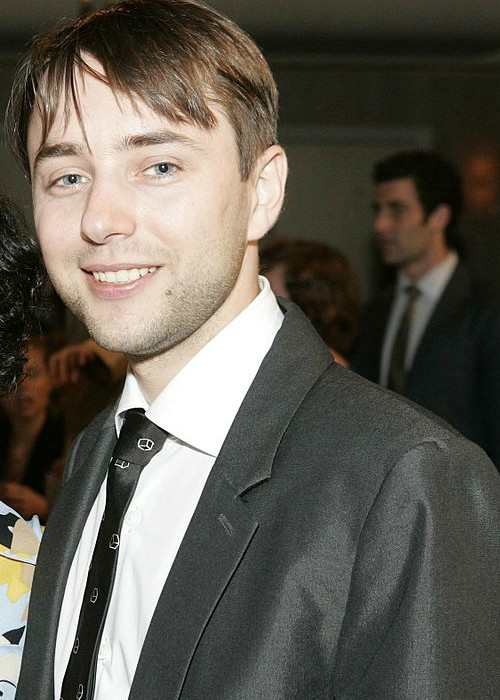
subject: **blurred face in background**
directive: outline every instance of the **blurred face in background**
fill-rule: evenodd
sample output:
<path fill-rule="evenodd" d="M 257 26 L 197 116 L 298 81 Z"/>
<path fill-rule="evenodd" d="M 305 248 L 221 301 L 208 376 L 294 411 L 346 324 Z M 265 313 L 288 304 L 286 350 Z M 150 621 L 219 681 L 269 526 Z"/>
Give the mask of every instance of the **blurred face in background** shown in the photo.
<path fill-rule="evenodd" d="M 25 369 L 25 378 L 19 385 L 14 393 L 2 399 L 2 405 L 9 414 L 14 414 L 27 420 L 31 420 L 46 414 L 49 404 L 52 385 L 49 373 L 46 355 L 43 349 L 37 345 L 32 344 L 28 347 L 27 356 L 27 361 Z"/>
<path fill-rule="evenodd" d="M 425 260 L 435 245 L 436 231 L 433 226 L 432 215 L 427 216 L 419 199 L 415 184 L 411 178 L 402 178 L 381 183 L 376 186 L 373 206 L 374 214 L 374 220 L 373 225 L 376 243 L 380 251 L 384 263 L 404 269 L 411 264 Z"/>

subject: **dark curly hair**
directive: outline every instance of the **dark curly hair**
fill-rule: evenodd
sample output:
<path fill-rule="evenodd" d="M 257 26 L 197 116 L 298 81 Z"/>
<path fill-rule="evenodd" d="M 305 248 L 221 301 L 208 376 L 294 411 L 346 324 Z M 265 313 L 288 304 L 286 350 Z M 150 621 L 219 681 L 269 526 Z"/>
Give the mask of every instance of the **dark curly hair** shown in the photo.
<path fill-rule="evenodd" d="M 43 305 L 45 285 L 45 274 L 37 244 L 29 236 L 24 218 L 11 200 L 0 194 L 0 392 L 4 393 L 13 389 L 21 378 L 25 361 L 25 345 L 31 333 L 39 333 L 38 313 Z"/>

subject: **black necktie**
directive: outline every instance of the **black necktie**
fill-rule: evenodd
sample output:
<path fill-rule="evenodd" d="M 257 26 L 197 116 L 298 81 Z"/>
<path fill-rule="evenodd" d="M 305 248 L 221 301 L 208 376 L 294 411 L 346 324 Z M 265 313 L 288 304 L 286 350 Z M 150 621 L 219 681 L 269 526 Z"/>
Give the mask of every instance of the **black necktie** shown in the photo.
<path fill-rule="evenodd" d="M 405 394 L 406 384 L 406 358 L 409 335 L 415 308 L 416 301 L 420 294 L 420 290 L 415 286 L 408 286 L 405 290 L 407 297 L 407 301 L 405 309 L 402 315 L 395 339 L 393 344 L 389 368 L 388 379 L 388 388 L 401 394 Z"/>
<path fill-rule="evenodd" d="M 100 527 L 90 566 L 74 644 L 62 685 L 61 700 L 91 700 L 94 695 L 95 677 L 99 647 L 111 595 L 118 557 L 122 522 L 136 488 L 142 470 L 163 447 L 168 434 L 146 418 L 141 408 L 127 411 L 120 435 L 113 452 L 108 471 L 105 512 Z"/>

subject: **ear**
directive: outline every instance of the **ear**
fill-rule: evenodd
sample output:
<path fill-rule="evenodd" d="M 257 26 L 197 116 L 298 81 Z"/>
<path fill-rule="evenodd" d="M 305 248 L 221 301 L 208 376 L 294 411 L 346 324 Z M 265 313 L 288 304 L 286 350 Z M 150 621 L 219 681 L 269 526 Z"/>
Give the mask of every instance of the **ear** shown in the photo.
<path fill-rule="evenodd" d="M 252 183 L 252 198 L 247 235 L 247 241 L 258 241 L 274 226 L 283 205 L 288 168 L 286 155 L 282 147 L 278 145 L 272 145 L 258 159 L 250 176 Z"/>
<path fill-rule="evenodd" d="M 451 208 L 446 204 L 440 204 L 435 208 L 429 216 L 428 220 L 432 227 L 437 229 L 441 231 L 444 231 L 450 222 L 451 218 Z"/>

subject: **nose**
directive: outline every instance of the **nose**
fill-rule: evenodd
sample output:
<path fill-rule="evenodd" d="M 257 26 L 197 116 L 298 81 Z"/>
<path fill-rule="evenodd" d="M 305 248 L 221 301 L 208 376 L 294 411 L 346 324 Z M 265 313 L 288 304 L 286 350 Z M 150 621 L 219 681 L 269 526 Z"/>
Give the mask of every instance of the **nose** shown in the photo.
<path fill-rule="evenodd" d="M 110 183 L 102 183 L 96 180 L 89 189 L 81 221 L 81 234 L 84 239 L 94 244 L 101 245 L 106 243 L 112 237 L 127 237 L 133 234 L 135 227 L 135 220 L 133 196 L 126 190 L 126 186 Z"/>
<path fill-rule="evenodd" d="M 373 229 L 375 234 L 379 236 L 383 236 L 389 234 L 392 228 L 392 222 L 390 216 L 381 210 L 374 214 L 373 223 Z"/>

